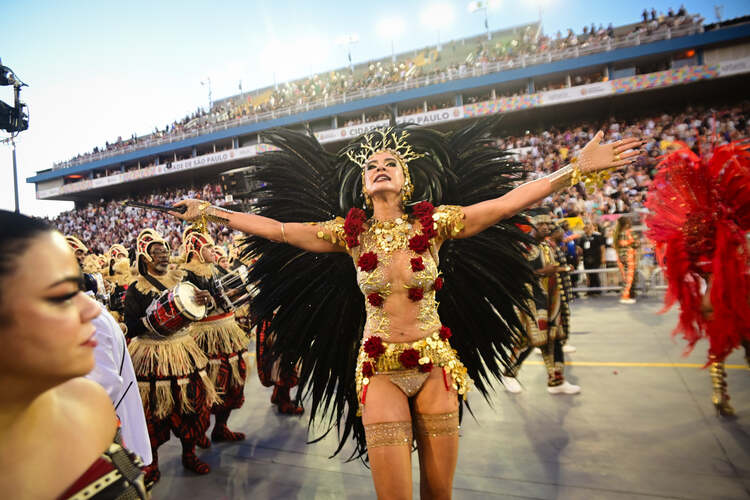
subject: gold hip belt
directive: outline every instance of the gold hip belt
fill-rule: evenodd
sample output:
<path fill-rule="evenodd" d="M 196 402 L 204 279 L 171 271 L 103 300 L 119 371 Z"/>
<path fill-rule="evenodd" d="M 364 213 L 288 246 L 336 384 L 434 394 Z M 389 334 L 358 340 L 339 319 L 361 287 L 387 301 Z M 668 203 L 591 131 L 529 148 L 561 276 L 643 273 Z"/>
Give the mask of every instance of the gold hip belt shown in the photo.
<path fill-rule="evenodd" d="M 371 377 L 377 375 L 385 375 L 409 397 L 416 394 L 433 369 L 440 368 L 443 372 L 443 378 L 447 390 L 454 389 L 464 398 L 469 390 L 472 382 L 465 367 L 459 359 L 455 350 L 450 345 L 445 335 L 435 331 L 432 335 L 413 342 L 396 343 L 384 342 L 380 336 L 372 336 L 364 339 L 360 347 L 355 374 L 357 391 L 360 407 L 365 404 L 367 389 Z"/>

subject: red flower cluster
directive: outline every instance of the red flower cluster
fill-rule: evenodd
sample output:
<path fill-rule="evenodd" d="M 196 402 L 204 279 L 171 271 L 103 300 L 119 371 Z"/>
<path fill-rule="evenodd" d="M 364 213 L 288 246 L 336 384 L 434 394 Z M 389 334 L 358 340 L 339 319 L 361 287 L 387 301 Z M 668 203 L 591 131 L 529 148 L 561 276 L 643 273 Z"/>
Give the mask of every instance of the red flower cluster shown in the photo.
<path fill-rule="evenodd" d="M 425 268 L 423 261 L 421 257 L 411 258 L 410 261 L 411 267 L 413 272 L 416 272 L 424 270 Z"/>
<path fill-rule="evenodd" d="M 434 228 L 434 223 L 432 217 L 435 209 L 431 203 L 424 201 L 414 205 L 413 212 L 420 222 L 422 226 L 422 234 L 426 236 L 429 239 L 434 238 L 437 234 Z"/>
<path fill-rule="evenodd" d="M 415 349 L 409 348 L 403 351 L 399 356 L 399 360 L 405 368 L 412 368 L 417 367 L 420 356 L 419 352 Z"/>
<path fill-rule="evenodd" d="M 450 328 L 445 326 L 440 327 L 439 335 L 440 339 L 444 341 L 447 340 L 452 337 L 452 333 Z"/>
<path fill-rule="evenodd" d="M 433 226 L 432 220 L 430 218 L 430 224 L 428 225 L 423 225 L 423 227 L 422 234 L 428 238 L 429 239 L 433 238 L 437 236 L 437 233 Z"/>
<path fill-rule="evenodd" d="M 409 239 L 409 248 L 416 253 L 422 253 L 426 251 L 429 247 L 429 237 L 423 234 L 418 234 Z"/>
<path fill-rule="evenodd" d="M 376 253 L 372 252 L 368 252 L 361 255 L 357 261 L 357 265 L 361 270 L 365 272 L 369 272 L 375 269 L 378 265 L 378 257 Z"/>
<path fill-rule="evenodd" d="M 433 289 L 436 291 L 440 291 L 443 287 L 444 286 L 444 282 L 442 277 L 438 276 L 435 280 L 433 285 Z"/>
<path fill-rule="evenodd" d="M 367 299 L 370 304 L 375 307 L 379 307 L 383 305 L 384 300 L 382 296 L 378 293 L 372 293 L 368 295 L 367 294 Z"/>
<path fill-rule="evenodd" d="M 426 201 L 423 201 L 418 203 L 413 206 L 413 213 L 420 221 L 424 218 L 429 217 L 431 218 L 434 211 L 434 207 L 431 203 Z"/>
<path fill-rule="evenodd" d="M 432 361 L 428 361 L 430 362 L 423 364 L 419 366 L 419 370 L 424 373 L 428 373 L 429 372 L 433 369 L 433 365 Z"/>
<path fill-rule="evenodd" d="M 359 245 L 358 237 L 363 231 L 362 227 L 367 218 L 365 212 L 362 210 L 354 207 L 350 209 L 344 222 L 344 231 L 346 235 L 345 239 L 348 247 L 351 248 L 355 247 Z"/>
<path fill-rule="evenodd" d="M 423 289 L 418 287 L 408 288 L 408 298 L 412 301 L 416 302 L 422 300 L 424 295 Z"/>
<path fill-rule="evenodd" d="M 386 351 L 386 349 L 382 342 L 382 338 L 378 336 L 370 336 L 365 342 L 363 347 L 368 356 L 373 359 L 376 359 Z"/>
<path fill-rule="evenodd" d="M 374 371 L 373 366 L 371 362 L 364 362 L 362 365 L 362 369 L 361 371 L 363 376 L 366 377 L 372 377 L 374 373 Z"/>

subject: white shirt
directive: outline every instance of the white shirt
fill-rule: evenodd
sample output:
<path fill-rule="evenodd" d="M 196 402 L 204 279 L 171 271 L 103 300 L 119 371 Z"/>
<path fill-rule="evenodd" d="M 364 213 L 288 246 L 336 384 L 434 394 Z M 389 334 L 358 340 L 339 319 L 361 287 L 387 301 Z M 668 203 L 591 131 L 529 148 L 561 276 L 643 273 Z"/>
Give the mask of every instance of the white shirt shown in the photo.
<path fill-rule="evenodd" d="M 126 448 L 141 457 L 145 466 L 152 462 L 151 447 L 141 399 L 134 370 L 123 333 L 117 322 L 103 305 L 99 304 L 103 312 L 92 321 L 96 329 L 95 334 L 97 345 L 94 351 L 95 367 L 86 377 L 100 384 L 109 394 L 121 423 L 121 435 Z"/>

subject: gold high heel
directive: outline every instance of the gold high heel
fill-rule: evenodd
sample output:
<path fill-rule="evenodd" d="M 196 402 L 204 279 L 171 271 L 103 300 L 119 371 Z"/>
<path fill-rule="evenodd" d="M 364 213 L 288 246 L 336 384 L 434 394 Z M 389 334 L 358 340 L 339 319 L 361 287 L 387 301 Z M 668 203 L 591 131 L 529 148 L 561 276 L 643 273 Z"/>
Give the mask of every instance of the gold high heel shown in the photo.
<path fill-rule="evenodd" d="M 730 397 L 727 391 L 726 372 L 723 362 L 712 362 L 710 369 L 710 373 L 713 387 L 712 402 L 718 414 L 723 417 L 731 417 L 735 416 L 735 411 L 729 402 Z"/>

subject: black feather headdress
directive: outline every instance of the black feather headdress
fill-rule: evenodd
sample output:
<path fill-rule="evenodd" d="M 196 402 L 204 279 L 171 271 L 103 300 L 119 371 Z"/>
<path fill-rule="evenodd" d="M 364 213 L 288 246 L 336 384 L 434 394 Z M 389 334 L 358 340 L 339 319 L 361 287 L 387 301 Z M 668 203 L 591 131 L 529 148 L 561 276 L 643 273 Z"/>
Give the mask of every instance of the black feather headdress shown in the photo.
<path fill-rule="evenodd" d="M 259 257 L 249 275 L 259 290 L 251 306 L 255 322 L 270 321 L 269 332 L 276 338 L 270 353 L 283 363 L 300 364 L 300 392 L 309 411 L 311 428 L 317 427 L 321 433 L 317 441 L 335 428 L 339 437 L 338 453 L 351 435 L 357 444 L 350 458 L 366 457 L 364 428 L 357 414 L 358 405 L 355 383 L 356 360 L 366 318 L 363 296 L 357 285 L 354 263 L 347 254 L 317 254 L 250 235 L 243 243 L 243 255 Z M 444 241 L 440 251 L 440 269 L 446 284 L 438 294 L 440 319 L 454 333 L 451 341 L 479 391 L 487 398 L 491 384 L 511 362 L 511 349 L 524 332 L 513 305 L 524 309 L 523 301 L 527 296 L 526 284 L 534 279 L 523 253 L 523 243 L 530 240 L 515 224 L 524 220 L 511 217 L 470 238 Z M 361 166 L 351 159 L 351 152 L 362 148 L 365 136 L 358 138 L 334 155 L 324 150 L 314 137 L 278 128 L 264 134 L 264 139 L 278 149 L 253 158 L 255 182 L 263 186 L 255 191 L 258 214 L 284 222 L 318 222 L 345 216 L 351 207 L 364 207 Z M 408 132 L 408 143 L 418 155 L 407 163 L 414 189 L 412 199 L 440 205 L 469 205 L 502 196 L 525 178 L 521 166 L 493 144 L 489 134 L 495 122 L 484 119 L 447 135 L 431 129 L 405 125 L 394 126 L 394 133 Z"/>

